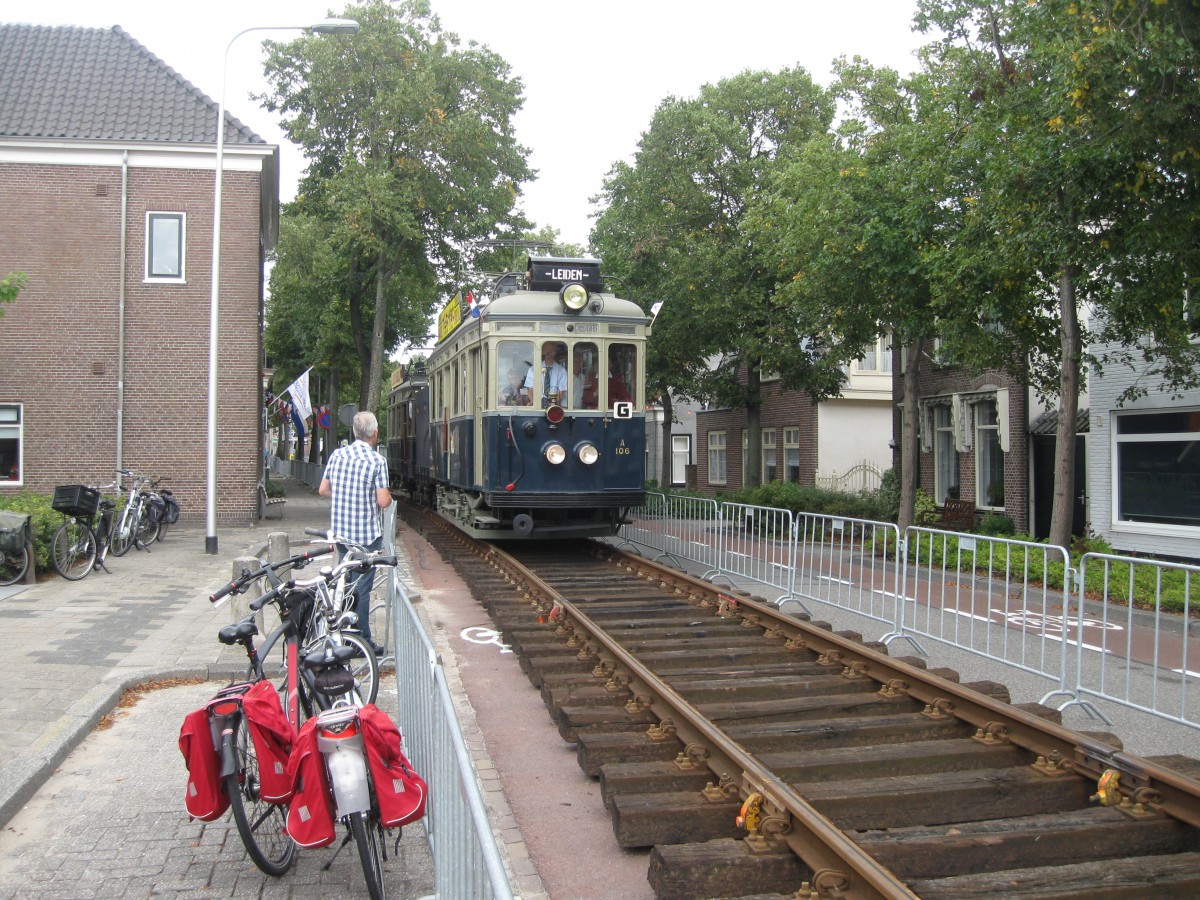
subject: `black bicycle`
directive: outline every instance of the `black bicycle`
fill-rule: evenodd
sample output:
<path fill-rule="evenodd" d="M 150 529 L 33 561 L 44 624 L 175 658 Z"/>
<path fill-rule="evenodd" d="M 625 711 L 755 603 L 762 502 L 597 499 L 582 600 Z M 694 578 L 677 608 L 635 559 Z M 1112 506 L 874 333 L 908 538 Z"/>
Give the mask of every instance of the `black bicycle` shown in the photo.
<path fill-rule="evenodd" d="M 80 580 L 95 569 L 102 568 L 107 572 L 105 560 L 111 544 L 115 502 L 101 495 L 110 489 L 120 494 L 120 483 L 105 486 L 69 485 L 56 487 L 52 500 L 52 508 L 64 515 L 64 521 L 55 532 L 51 547 L 52 563 L 61 576 L 69 580 Z"/>

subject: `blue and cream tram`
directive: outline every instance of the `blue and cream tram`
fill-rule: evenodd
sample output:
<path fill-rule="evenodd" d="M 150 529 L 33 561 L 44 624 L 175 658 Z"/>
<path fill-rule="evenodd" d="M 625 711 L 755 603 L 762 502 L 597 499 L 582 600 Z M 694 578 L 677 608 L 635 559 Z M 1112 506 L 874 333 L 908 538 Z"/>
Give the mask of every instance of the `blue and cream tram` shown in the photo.
<path fill-rule="evenodd" d="M 643 504 L 645 469 L 644 390 L 645 343 L 650 331 L 648 315 L 635 304 L 605 291 L 597 260 L 530 257 L 526 272 L 500 276 L 487 303 L 478 307 L 453 300 L 439 316 L 439 340 L 427 363 L 427 376 L 414 375 L 391 390 L 389 450 L 397 483 L 417 500 L 436 506 L 438 512 L 472 535 L 491 539 L 610 535 L 616 533 L 626 509 Z"/>

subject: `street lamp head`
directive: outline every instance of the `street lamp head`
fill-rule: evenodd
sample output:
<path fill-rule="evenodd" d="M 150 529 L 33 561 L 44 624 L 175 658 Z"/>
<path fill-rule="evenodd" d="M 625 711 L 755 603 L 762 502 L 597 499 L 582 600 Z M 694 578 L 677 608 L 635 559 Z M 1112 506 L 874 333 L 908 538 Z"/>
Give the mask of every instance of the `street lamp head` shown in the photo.
<path fill-rule="evenodd" d="M 344 34 L 358 34 L 361 25 L 356 21 L 351 19 L 330 18 L 309 26 L 306 30 L 312 33 L 325 35 Z"/>

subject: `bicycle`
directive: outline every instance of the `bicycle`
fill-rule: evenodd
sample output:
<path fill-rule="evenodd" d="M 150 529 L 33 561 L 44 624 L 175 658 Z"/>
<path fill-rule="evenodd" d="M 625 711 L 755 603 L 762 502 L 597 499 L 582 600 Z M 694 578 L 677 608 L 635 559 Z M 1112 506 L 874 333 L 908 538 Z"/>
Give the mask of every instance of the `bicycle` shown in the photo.
<path fill-rule="evenodd" d="M 69 580 L 80 580 L 94 570 L 102 568 L 109 573 L 104 561 L 110 548 L 115 502 L 102 494 L 114 489 L 119 497 L 121 489 L 119 482 L 104 486 L 70 485 L 56 487 L 52 502 L 52 508 L 64 514 L 64 521 L 55 532 L 51 545 L 51 562 L 60 575 Z"/>
<path fill-rule="evenodd" d="M 0 510 L 0 586 L 12 585 L 22 580 L 25 576 L 31 563 L 30 538 L 30 515 Z"/>
<path fill-rule="evenodd" d="M 238 577 L 210 596 L 210 601 L 218 602 L 228 595 L 242 593 L 255 581 L 263 577 L 276 589 L 307 592 L 307 603 L 299 607 L 299 614 L 291 610 L 281 612 L 281 624 L 287 617 L 295 627 L 298 643 L 304 651 L 331 636 L 336 644 L 350 644 L 357 651 L 350 669 L 364 703 L 373 703 L 377 697 L 379 681 L 378 659 L 370 642 L 354 630 L 357 618 L 353 612 L 344 608 L 348 575 L 355 571 L 364 572 L 377 565 L 395 565 L 395 557 L 366 552 L 345 558 L 334 567 L 323 567 L 315 578 L 304 581 L 294 579 L 283 582 L 275 572 L 293 565 L 297 558 L 308 559 L 334 551 L 331 546 L 318 553 L 309 553 L 253 570 L 243 569 Z M 277 684 L 286 707 L 295 695 L 287 675 L 291 668 L 285 654 Z M 267 660 L 282 634 L 282 625 L 267 637 L 262 649 L 262 657 Z M 306 718 L 313 714 L 313 706 L 303 683 L 296 699 Z M 302 720 L 293 716 L 298 725 Z"/>
<path fill-rule="evenodd" d="M 173 524 L 178 520 L 179 508 L 171 490 L 161 487 L 161 483 L 170 479 L 159 477 L 149 483 L 145 503 L 145 508 L 149 523 L 157 526 L 153 540 L 158 543 L 164 540 L 169 525 Z"/>
<path fill-rule="evenodd" d="M 356 571 L 353 566 L 342 572 L 336 583 L 334 603 L 337 608 L 343 611 L 353 613 L 357 617 L 356 591 L 358 578 L 370 578 L 373 589 L 374 574 L 364 568 Z M 343 561 L 366 560 L 378 555 L 382 551 L 370 551 L 364 545 L 330 531 L 309 527 L 304 528 L 306 534 L 334 544 L 343 552 Z M 370 589 L 368 589 L 365 614 L 369 617 L 373 609 L 370 605 Z M 358 622 L 358 631 L 374 631 L 363 627 L 363 623 Z M 382 645 L 376 652 L 377 656 L 383 656 Z"/>
<path fill-rule="evenodd" d="M 270 875 L 284 874 L 291 865 L 295 844 L 278 840 L 284 829 L 279 827 L 280 807 L 261 795 L 262 775 L 240 698 L 256 684 L 268 679 L 262 662 L 282 639 L 285 672 L 282 708 L 294 731 L 300 730 L 302 712 L 324 711 L 336 704 L 353 707 L 362 704 L 364 694 L 373 700 L 378 688 L 378 676 L 370 646 L 357 635 L 343 634 L 334 629 L 300 649 L 314 606 L 319 584 L 334 576 L 335 569 L 325 570 L 316 582 L 299 585 L 293 578 L 282 582 L 275 573 L 283 567 L 302 568 L 310 560 L 333 551 L 330 545 L 242 574 L 209 597 L 216 604 L 231 594 L 239 593 L 257 578 L 267 577 L 277 584 L 250 604 L 251 614 L 239 622 L 221 629 L 218 639 L 227 645 L 240 644 L 245 648 L 249 662 L 248 681 L 231 687 L 210 706 L 214 734 L 221 733 L 221 768 L 238 830 L 250 857 L 261 870 Z M 269 603 L 276 605 L 281 623 L 267 637 L 260 652 L 253 641 L 259 630 L 253 614 Z M 365 658 L 372 683 L 365 687 L 355 680 L 351 661 Z M 381 557 L 371 561 L 376 565 L 394 565 L 394 557 Z"/>
<path fill-rule="evenodd" d="M 151 521 L 148 510 L 148 485 L 152 482 L 149 477 L 140 475 L 130 470 L 119 470 L 119 474 L 133 479 L 133 485 L 129 490 L 124 508 L 118 523 L 112 534 L 111 551 L 118 557 L 125 555 L 131 547 L 148 551 L 148 544 L 156 539 L 158 528 L 157 524 Z"/>

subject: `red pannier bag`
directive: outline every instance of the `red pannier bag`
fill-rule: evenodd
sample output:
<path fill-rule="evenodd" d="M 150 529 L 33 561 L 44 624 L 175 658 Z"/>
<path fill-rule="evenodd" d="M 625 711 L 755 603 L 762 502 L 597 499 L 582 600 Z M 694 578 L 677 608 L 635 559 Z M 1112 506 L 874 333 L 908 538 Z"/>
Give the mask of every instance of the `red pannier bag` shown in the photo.
<path fill-rule="evenodd" d="M 387 714 L 371 703 L 359 709 L 359 719 L 363 732 L 370 774 L 380 809 L 381 821 L 384 827 L 398 827 L 421 818 L 425 815 L 428 793 L 427 783 L 414 770 L 402 750 L 402 739 L 398 728 Z"/>
<path fill-rule="evenodd" d="M 283 710 L 278 691 L 270 681 L 264 680 L 256 683 L 243 695 L 242 706 L 258 760 L 261 798 L 269 803 L 285 804 L 291 800 L 293 793 L 292 780 L 288 773 L 288 763 L 296 732 Z"/>
<path fill-rule="evenodd" d="M 207 706 L 186 715 L 181 728 L 178 743 L 189 773 L 185 793 L 185 805 L 190 817 L 206 822 L 215 820 L 225 813 L 231 803 L 221 776 L 220 755 L 214 745 Z"/>
<path fill-rule="evenodd" d="M 302 847 L 309 848 L 323 847 L 333 842 L 335 835 L 335 818 L 332 803 L 332 795 L 325 763 L 317 742 L 317 717 L 307 720 L 300 730 L 288 760 L 287 770 L 294 793 L 287 813 L 286 830 L 292 840 Z"/>

